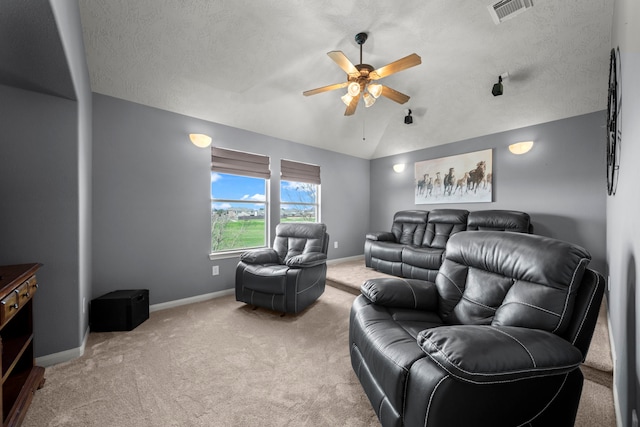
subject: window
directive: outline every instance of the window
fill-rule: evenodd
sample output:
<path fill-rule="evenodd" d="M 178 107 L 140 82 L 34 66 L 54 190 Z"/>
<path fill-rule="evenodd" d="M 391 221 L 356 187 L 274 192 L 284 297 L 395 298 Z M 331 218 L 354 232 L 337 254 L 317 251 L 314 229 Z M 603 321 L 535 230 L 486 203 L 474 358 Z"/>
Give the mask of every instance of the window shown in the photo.
<path fill-rule="evenodd" d="M 269 163 L 269 158 L 265 156 L 212 147 L 211 185 L 211 253 L 232 251 L 258 247 L 265 247 L 267 243 L 268 207 L 267 189 L 270 176 Z"/>
<path fill-rule="evenodd" d="M 280 206 L 281 211 L 280 218 L 280 222 L 293 222 L 297 221 L 314 222 L 320 221 L 319 197 L 320 189 L 320 170 L 319 166 L 302 163 L 286 160 L 281 160 Z"/>

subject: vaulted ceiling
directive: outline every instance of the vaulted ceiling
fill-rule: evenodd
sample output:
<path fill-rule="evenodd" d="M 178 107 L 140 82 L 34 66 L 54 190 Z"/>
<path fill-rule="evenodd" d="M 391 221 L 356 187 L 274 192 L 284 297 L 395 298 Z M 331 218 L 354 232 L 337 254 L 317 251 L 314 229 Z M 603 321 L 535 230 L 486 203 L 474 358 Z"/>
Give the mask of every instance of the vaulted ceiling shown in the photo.
<path fill-rule="evenodd" d="M 401 2 L 341 0 L 259 0 L 79 0 L 87 62 L 93 91 L 99 93 L 219 123 L 367 159 L 376 158 L 569 117 L 605 109 L 613 0 L 533 0 L 534 7 L 496 26 L 487 10 L 492 0 L 406 0 Z M 343 89 L 304 98 L 302 91 L 346 80 L 346 75 L 325 53 L 339 49 L 356 65 L 359 61 L 359 47 L 353 37 L 359 32 L 367 32 L 369 37 L 363 47 L 363 61 L 376 68 L 415 52 L 422 58 L 422 64 L 387 77 L 380 82 L 412 97 L 404 106 L 382 97 L 367 110 L 361 102 L 354 116 L 344 117 Z M 502 73 L 508 73 L 502 96 L 493 97 L 490 90 Z M 404 124 L 405 109 L 412 109 L 413 125 Z"/>

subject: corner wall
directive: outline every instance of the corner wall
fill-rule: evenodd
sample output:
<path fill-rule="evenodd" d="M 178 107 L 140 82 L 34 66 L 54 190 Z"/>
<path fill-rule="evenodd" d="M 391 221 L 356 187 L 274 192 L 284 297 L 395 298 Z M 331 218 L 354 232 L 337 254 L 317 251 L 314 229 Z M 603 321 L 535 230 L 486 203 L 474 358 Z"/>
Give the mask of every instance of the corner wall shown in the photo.
<path fill-rule="evenodd" d="M 631 427 L 632 412 L 640 410 L 640 352 L 637 348 L 640 331 L 640 319 L 638 313 L 638 302 L 640 298 L 637 286 L 639 280 L 638 263 L 640 256 L 640 226 L 637 220 L 637 214 L 640 210 L 640 200 L 638 186 L 640 179 L 640 169 L 637 164 L 640 159 L 640 75 L 640 3 L 636 0 L 616 0 L 614 8 L 612 47 L 620 46 L 621 80 L 620 84 L 621 100 L 620 115 L 618 120 L 621 139 L 619 179 L 616 194 L 607 198 L 607 259 L 610 276 L 609 306 L 614 355 L 614 383 L 616 400 L 618 404 L 619 425 Z"/>

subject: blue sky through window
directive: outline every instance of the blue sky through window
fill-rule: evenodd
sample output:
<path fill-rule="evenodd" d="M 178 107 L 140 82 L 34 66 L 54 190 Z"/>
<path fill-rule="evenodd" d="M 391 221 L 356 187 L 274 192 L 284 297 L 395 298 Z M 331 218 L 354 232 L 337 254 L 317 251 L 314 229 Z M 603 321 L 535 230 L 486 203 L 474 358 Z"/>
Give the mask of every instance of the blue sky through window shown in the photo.
<path fill-rule="evenodd" d="M 241 200 L 263 202 L 266 200 L 265 195 L 265 180 L 261 178 L 257 178 L 212 172 L 211 175 L 211 199 L 237 200 Z"/>

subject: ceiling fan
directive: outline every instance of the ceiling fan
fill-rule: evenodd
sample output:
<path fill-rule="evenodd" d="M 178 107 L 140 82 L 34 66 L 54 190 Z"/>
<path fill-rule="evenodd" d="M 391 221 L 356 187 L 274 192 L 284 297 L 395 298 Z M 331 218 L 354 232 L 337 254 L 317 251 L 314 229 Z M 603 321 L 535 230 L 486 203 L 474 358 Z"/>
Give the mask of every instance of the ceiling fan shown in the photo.
<path fill-rule="evenodd" d="M 360 63 L 354 66 L 342 51 L 333 51 L 326 53 L 337 65 L 347 73 L 347 81 L 302 92 L 304 96 L 308 96 L 347 87 L 348 92 L 341 98 L 347 106 L 344 116 L 349 116 L 354 114 L 361 95 L 367 108 L 373 105 L 379 96 L 383 96 L 401 104 L 407 103 L 410 97 L 391 88 L 374 82 L 380 79 L 417 65 L 421 64 L 421 57 L 414 53 L 375 70 L 371 65 L 362 63 L 362 46 L 369 36 L 362 32 L 355 35 L 355 41 L 360 47 Z"/>

